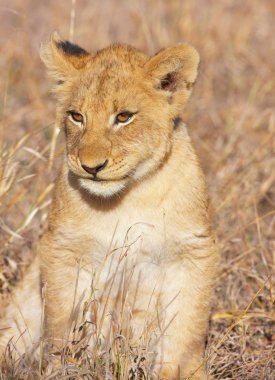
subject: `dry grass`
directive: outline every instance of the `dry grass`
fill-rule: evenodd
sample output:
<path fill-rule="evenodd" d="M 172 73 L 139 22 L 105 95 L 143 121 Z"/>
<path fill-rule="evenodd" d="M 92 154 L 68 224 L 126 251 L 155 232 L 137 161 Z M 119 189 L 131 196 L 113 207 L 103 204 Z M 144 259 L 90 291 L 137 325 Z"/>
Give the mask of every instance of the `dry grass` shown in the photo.
<path fill-rule="evenodd" d="M 222 254 L 221 269 L 213 307 L 207 350 L 209 371 L 218 379 L 272 380 L 272 357 L 274 353 L 274 280 L 271 275 L 274 270 L 275 192 L 275 164 L 274 159 L 275 137 L 274 113 L 275 95 L 275 22 L 275 5 L 273 1 L 204 0 L 166 0 L 121 1 L 109 0 L 41 1 L 1 0 L 0 7 L 0 64 L 1 68 L 0 97 L 0 151 L 1 155 L 0 178 L 0 291 L 3 301 L 32 259 L 32 252 L 45 223 L 52 185 L 62 148 L 61 141 L 56 145 L 56 132 L 54 128 L 54 103 L 49 95 L 49 84 L 38 54 L 40 42 L 48 39 L 52 30 L 58 30 L 63 37 L 73 39 L 88 50 L 95 50 L 116 41 L 130 43 L 150 53 L 162 47 L 185 40 L 196 46 L 202 57 L 200 78 L 185 114 L 185 119 L 207 175 L 211 197 L 216 211 L 216 223 Z M 27 357 L 12 363 L 10 372 L 0 371 L 0 379 L 54 378 L 50 363 L 46 374 L 41 377 L 36 362 Z M 77 366 L 70 378 L 92 378 L 101 377 L 103 346 L 87 355 L 87 350 L 82 350 L 82 368 L 90 369 L 90 375 L 81 375 Z M 127 378 L 122 372 L 124 362 L 133 361 L 136 354 L 129 344 L 117 342 L 112 358 L 121 374 L 119 378 Z M 57 378 L 69 378 L 65 374 Z M 52 161 L 53 154 L 57 157 Z"/>

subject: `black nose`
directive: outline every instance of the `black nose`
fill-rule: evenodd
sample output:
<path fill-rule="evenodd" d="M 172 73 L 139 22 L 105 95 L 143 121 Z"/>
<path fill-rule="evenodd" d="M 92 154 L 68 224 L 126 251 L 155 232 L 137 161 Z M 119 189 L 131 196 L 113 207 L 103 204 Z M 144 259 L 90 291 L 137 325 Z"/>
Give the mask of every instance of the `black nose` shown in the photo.
<path fill-rule="evenodd" d="M 91 167 L 84 165 L 82 165 L 82 168 L 87 172 L 94 175 L 101 171 L 107 166 L 108 162 L 108 160 L 104 161 L 106 162 L 100 164 L 96 166 L 91 168 Z"/>

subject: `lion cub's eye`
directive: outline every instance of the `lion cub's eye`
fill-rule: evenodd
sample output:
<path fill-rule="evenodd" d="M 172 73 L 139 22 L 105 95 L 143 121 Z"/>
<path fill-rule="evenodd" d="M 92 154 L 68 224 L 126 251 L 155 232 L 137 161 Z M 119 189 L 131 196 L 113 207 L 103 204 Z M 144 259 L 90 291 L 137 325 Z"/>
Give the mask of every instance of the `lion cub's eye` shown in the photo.
<path fill-rule="evenodd" d="M 82 117 L 84 116 L 79 113 L 73 111 L 69 111 L 67 112 L 69 116 L 70 120 L 77 124 L 83 124 L 84 118 Z"/>
<path fill-rule="evenodd" d="M 122 112 L 117 115 L 115 119 L 115 124 L 124 123 L 130 122 L 133 118 L 134 117 L 134 113 L 128 112 L 130 111 L 124 111 L 126 112 Z"/>

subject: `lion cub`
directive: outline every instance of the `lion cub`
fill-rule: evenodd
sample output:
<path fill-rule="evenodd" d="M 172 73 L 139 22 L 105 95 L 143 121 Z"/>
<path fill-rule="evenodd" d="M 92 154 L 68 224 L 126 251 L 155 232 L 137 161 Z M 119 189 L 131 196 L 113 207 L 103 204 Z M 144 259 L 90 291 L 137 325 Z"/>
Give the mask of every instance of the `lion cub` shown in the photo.
<path fill-rule="evenodd" d="M 59 352 L 69 337 L 70 318 L 73 309 L 89 299 L 92 283 L 97 292 L 102 314 L 101 335 L 107 337 L 110 332 L 110 320 L 115 320 L 123 307 L 131 316 L 131 340 L 138 342 L 150 331 L 150 349 L 155 352 L 155 368 L 161 378 L 176 379 L 193 375 L 192 379 L 206 379 L 203 357 L 209 310 L 216 272 L 217 256 L 211 225 L 208 196 L 204 177 L 181 117 L 181 111 L 191 93 L 192 87 L 196 79 L 199 57 L 195 49 L 189 45 L 181 44 L 162 50 L 152 58 L 129 46 L 117 44 L 92 54 L 54 35 L 51 41 L 42 51 L 42 58 L 56 82 L 54 90 L 57 96 L 57 123 L 66 136 L 66 153 L 56 182 L 47 229 L 39 245 L 39 253 L 42 281 L 45 285 L 46 336 L 50 352 Z"/>

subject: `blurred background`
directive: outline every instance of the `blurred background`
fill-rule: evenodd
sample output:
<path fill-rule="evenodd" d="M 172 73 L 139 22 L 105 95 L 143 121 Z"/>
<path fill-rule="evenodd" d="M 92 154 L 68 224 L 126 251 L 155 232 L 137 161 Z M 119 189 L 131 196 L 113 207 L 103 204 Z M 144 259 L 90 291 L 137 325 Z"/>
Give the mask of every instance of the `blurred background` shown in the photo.
<path fill-rule="evenodd" d="M 0 301 L 6 298 L 32 259 L 36 243 L 45 225 L 50 196 L 63 148 L 62 138 L 58 137 L 54 126 L 55 104 L 50 92 L 50 82 L 38 54 L 41 44 L 47 42 L 53 31 L 58 31 L 64 39 L 70 39 L 90 52 L 115 42 L 128 43 L 152 55 L 163 47 L 181 42 L 188 42 L 196 47 L 201 56 L 200 74 L 193 94 L 184 112 L 184 119 L 207 176 L 210 194 L 215 211 L 215 221 L 222 257 L 207 343 L 208 367 L 216 379 L 272 379 L 272 356 L 274 352 L 274 280 L 271 275 L 274 270 L 275 200 L 275 164 L 274 160 L 275 142 L 275 5 L 275 1 L 241 0 L 119 0 L 0 0 L 0 196 Z"/>

